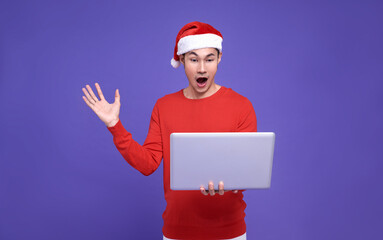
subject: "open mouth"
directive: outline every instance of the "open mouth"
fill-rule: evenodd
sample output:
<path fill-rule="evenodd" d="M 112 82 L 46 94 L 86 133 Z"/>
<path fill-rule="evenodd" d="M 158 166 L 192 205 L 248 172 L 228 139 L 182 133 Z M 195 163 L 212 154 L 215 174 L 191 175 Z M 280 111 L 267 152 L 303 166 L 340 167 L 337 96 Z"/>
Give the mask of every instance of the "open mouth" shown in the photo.
<path fill-rule="evenodd" d="M 196 79 L 197 83 L 197 86 L 200 88 L 204 88 L 206 86 L 208 78 L 204 77 L 200 77 Z"/>
<path fill-rule="evenodd" d="M 199 77 L 201 78 L 197 78 L 197 82 L 202 85 L 202 84 L 206 83 L 207 79 L 206 77 Z"/>

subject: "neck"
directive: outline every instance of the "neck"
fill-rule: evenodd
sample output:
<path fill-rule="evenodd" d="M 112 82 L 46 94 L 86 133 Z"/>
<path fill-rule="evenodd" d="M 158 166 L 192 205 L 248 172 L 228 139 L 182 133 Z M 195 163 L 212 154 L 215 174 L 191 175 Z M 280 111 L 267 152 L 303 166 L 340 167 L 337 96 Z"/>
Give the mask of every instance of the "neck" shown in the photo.
<path fill-rule="evenodd" d="M 184 96 L 189 99 L 200 99 L 208 97 L 216 93 L 221 87 L 220 85 L 213 83 L 209 89 L 206 92 L 200 93 L 194 90 L 190 85 L 186 88 L 183 91 Z"/>

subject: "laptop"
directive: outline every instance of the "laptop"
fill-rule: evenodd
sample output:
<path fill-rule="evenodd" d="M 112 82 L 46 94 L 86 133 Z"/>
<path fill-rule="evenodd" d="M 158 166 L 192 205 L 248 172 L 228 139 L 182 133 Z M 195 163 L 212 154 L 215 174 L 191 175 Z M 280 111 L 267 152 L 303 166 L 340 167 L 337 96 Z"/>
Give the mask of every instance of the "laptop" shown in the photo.
<path fill-rule="evenodd" d="M 274 151 L 275 133 L 271 132 L 205 132 L 203 133 L 172 133 L 170 136 L 170 188 L 173 190 L 199 190 L 201 185 L 208 189 L 208 181 L 213 181 L 215 190 L 218 190 L 218 182 L 223 181 L 225 190 L 248 189 L 262 189 L 270 187 Z"/>

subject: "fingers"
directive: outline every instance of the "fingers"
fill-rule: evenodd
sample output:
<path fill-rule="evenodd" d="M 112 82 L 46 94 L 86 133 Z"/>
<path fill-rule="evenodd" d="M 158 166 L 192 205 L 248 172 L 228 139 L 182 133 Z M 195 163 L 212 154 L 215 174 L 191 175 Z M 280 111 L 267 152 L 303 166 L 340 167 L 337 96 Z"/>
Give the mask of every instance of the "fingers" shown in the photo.
<path fill-rule="evenodd" d="M 120 102 L 120 98 L 119 89 L 116 89 L 115 96 L 115 101 L 116 101 Z"/>
<path fill-rule="evenodd" d="M 83 99 L 88 106 L 94 111 L 95 111 L 94 106 L 94 105 L 90 103 L 86 97 L 82 96 Z"/>
<path fill-rule="evenodd" d="M 213 182 L 210 181 L 208 185 L 209 193 L 212 197 L 213 196 L 215 195 L 214 185 Z"/>
<path fill-rule="evenodd" d="M 202 185 L 200 188 L 202 194 L 206 196 L 208 195 L 208 193 Z"/>
<path fill-rule="evenodd" d="M 99 96 L 101 100 L 105 99 L 101 90 L 101 88 L 98 83 L 95 83 L 96 88 Z"/>
<path fill-rule="evenodd" d="M 86 85 L 86 87 L 91 97 L 94 101 L 95 102 L 99 101 L 97 97 L 95 95 L 93 91 L 89 85 Z"/>
<path fill-rule="evenodd" d="M 85 94 L 87 102 L 86 100 L 87 105 L 88 103 L 92 105 L 95 104 L 95 100 L 91 97 L 85 88 L 82 88 L 83 93 Z M 84 99 L 85 101 L 85 97 L 83 97 Z"/>
<path fill-rule="evenodd" d="M 237 192 L 238 194 L 238 190 L 232 190 L 232 192 L 236 194 Z"/>
<path fill-rule="evenodd" d="M 202 187 L 201 185 L 200 189 L 201 193 L 206 196 L 208 195 L 213 196 L 217 193 L 220 195 L 225 195 L 223 194 L 227 191 L 224 190 L 224 185 L 223 181 L 220 181 L 218 185 L 218 191 L 215 191 L 214 188 L 214 184 L 211 180 L 208 185 L 208 190 L 207 192 L 203 185 Z M 236 193 L 239 191 L 237 190 L 233 190 L 234 193 Z"/>
<path fill-rule="evenodd" d="M 223 195 L 224 193 L 224 183 L 221 181 L 220 180 L 218 187 L 219 191 L 218 189 L 219 195 Z"/>

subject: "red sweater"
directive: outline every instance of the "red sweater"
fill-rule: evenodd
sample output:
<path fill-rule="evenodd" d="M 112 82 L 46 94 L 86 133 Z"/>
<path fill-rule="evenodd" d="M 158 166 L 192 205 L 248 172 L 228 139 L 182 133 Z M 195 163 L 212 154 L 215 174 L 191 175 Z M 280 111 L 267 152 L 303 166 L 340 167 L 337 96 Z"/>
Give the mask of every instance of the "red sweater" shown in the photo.
<path fill-rule="evenodd" d="M 174 191 L 170 189 L 170 134 L 174 132 L 253 132 L 257 131 L 256 116 L 252 105 L 249 100 L 229 88 L 222 86 L 219 90 L 211 96 L 201 99 L 189 99 L 185 97 L 182 90 L 165 96 L 157 100 L 152 112 L 148 135 L 143 145 L 138 144 L 125 129 L 120 121 L 115 126 L 107 128 L 112 134 L 115 145 L 126 161 L 144 175 L 149 175 L 157 169 L 163 157 L 164 160 L 163 181 L 165 198 L 167 206 L 163 214 L 164 223 L 163 234 L 167 237 L 173 239 L 218 239 L 233 238 L 246 233 L 246 226 L 244 221 L 246 204 L 243 200 L 243 194 L 241 190 L 236 194 L 229 191 L 222 196 L 218 194 L 214 196 L 205 196 L 199 191 Z"/>

